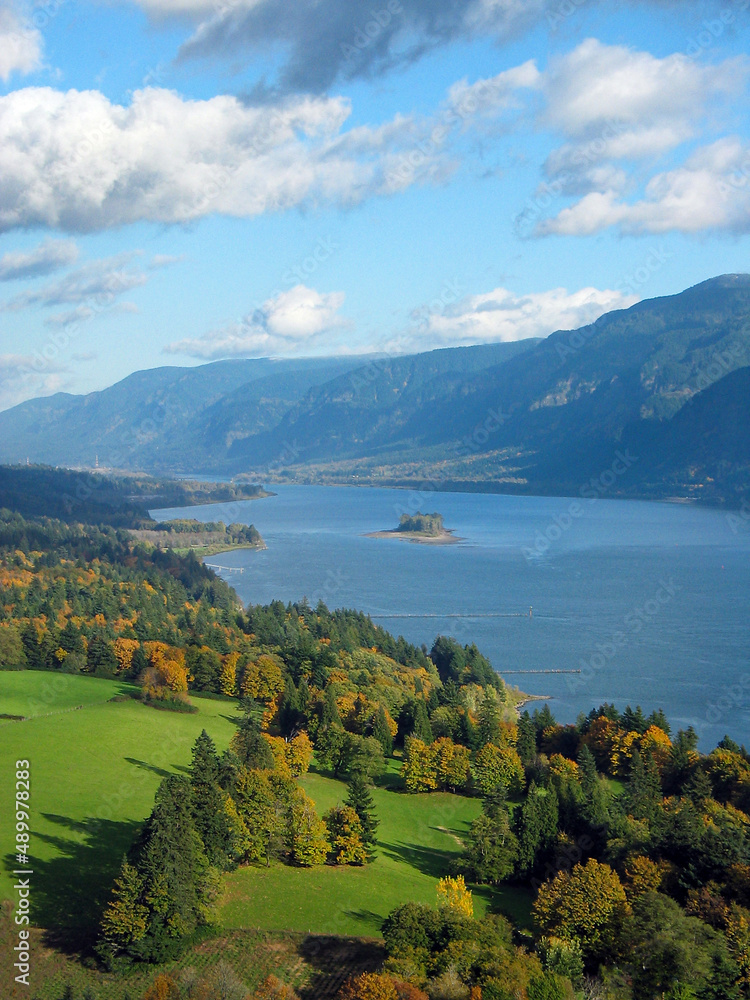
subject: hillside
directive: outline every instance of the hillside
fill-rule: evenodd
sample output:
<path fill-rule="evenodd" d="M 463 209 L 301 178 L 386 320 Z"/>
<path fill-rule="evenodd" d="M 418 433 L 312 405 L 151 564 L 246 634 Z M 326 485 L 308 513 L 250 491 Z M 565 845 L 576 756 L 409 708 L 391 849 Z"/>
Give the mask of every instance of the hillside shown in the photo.
<path fill-rule="evenodd" d="M 629 309 L 613 312 L 581 330 L 557 332 L 545 339 L 444 350 L 402 357 L 284 361 L 231 361 L 188 370 L 164 369 L 139 373 L 109 389 L 83 397 L 60 396 L 30 401 L 0 414 L 0 460 L 32 460 L 87 466 L 98 453 L 102 465 L 170 473 L 193 471 L 225 475 L 248 474 L 267 481 L 409 484 L 430 479 L 445 488 L 568 494 L 610 469 L 619 449 L 630 444 L 638 458 L 608 491 L 608 496 L 707 496 L 713 501 L 736 503 L 747 490 L 747 439 L 730 434 L 738 384 L 724 380 L 750 360 L 750 275 L 723 275 L 672 296 L 643 301 Z M 676 418 L 687 402 L 700 399 L 689 417 Z"/>

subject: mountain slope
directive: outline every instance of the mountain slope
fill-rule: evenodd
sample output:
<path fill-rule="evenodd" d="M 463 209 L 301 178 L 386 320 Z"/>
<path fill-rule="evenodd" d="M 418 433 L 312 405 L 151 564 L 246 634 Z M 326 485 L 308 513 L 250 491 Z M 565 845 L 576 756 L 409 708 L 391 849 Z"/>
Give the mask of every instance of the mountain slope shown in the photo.
<path fill-rule="evenodd" d="M 480 371 L 436 370 L 413 387 L 409 359 L 396 359 L 358 392 L 353 388 L 357 373 L 313 391 L 284 417 L 276 429 L 255 438 L 253 455 L 230 452 L 239 469 L 243 462 L 264 461 L 287 441 L 294 441 L 301 462 L 325 462 L 381 456 L 391 462 L 428 455 L 456 456 L 461 442 L 485 425 L 490 414 L 502 414 L 479 451 L 500 454 L 503 462 L 509 451 L 520 457 L 521 480 L 553 489 L 555 482 L 573 483 L 611 463 L 613 451 L 626 428 L 636 423 L 669 419 L 701 388 L 707 372 L 718 364 L 723 374 L 750 361 L 750 275 L 734 275 L 713 279 L 678 295 L 641 302 L 630 309 L 611 313 L 577 332 L 557 332 L 524 352 Z"/>

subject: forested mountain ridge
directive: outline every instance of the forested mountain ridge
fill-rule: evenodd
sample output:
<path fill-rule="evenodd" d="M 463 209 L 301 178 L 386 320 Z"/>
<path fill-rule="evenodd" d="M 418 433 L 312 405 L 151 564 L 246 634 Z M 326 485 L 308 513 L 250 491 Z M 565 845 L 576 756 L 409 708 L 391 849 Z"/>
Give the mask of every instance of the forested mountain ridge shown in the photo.
<path fill-rule="evenodd" d="M 747 494 L 750 444 L 744 424 L 731 436 L 737 382 L 724 380 L 750 362 L 750 274 L 715 277 L 677 295 L 643 301 L 628 309 L 612 312 L 578 331 L 558 331 L 545 339 L 443 350 L 408 356 L 286 361 L 233 361 L 188 370 L 162 369 L 138 374 L 99 394 L 30 401 L 0 414 L 0 461 L 32 459 L 63 465 L 91 465 L 96 453 L 105 466 L 174 472 L 250 473 L 266 480 L 411 484 L 429 479 L 449 488 L 568 494 L 610 466 L 617 451 L 633 441 L 646 450 L 610 495 L 653 497 L 680 495 L 736 504 Z M 701 399 L 690 411 L 701 418 L 676 417 L 689 401 Z"/>

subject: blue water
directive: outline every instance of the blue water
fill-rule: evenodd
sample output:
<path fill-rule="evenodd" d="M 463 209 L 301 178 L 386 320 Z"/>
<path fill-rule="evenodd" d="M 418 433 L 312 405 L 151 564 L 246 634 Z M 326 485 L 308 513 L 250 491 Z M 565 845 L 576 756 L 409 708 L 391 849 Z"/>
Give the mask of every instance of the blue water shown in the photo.
<path fill-rule="evenodd" d="M 336 487 L 273 486 L 276 496 L 260 500 L 154 512 L 159 519 L 182 516 L 256 524 L 269 548 L 263 552 L 240 550 L 206 559 L 232 584 L 244 602 L 263 603 L 301 599 L 363 610 L 391 631 L 428 648 L 437 634 L 450 634 L 462 643 L 475 642 L 499 671 L 580 670 L 581 674 L 507 674 L 507 680 L 530 693 L 547 696 L 557 720 L 567 723 L 605 701 L 666 709 L 674 730 L 693 724 L 707 750 L 726 734 L 750 744 L 750 520 L 692 506 L 639 502 L 505 496 Z M 365 533 L 394 527 L 401 513 L 419 510 L 442 512 L 446 526 L 463 539 L 458 545 L 436 546 L 362 537 Z M 515 615 L 482 618 L 471 615 Z"/>

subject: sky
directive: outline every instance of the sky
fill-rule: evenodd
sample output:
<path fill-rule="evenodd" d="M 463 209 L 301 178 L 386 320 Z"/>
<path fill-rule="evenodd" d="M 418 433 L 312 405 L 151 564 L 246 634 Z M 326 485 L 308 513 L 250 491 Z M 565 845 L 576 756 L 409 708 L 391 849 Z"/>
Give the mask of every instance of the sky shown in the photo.
<path fill-rule="evenodd" d="M 34 396 L 99 390 L 137 370 L 234 358 L 413 352 L 460 345 L 516 340 L 577 327 L 645 298 L 671 294 L 721 273 L 746 272 L 750 223 L 750 123 L 748 119 L 750 0 L 184 0 L 0 0 L 0 410 Z"/>

